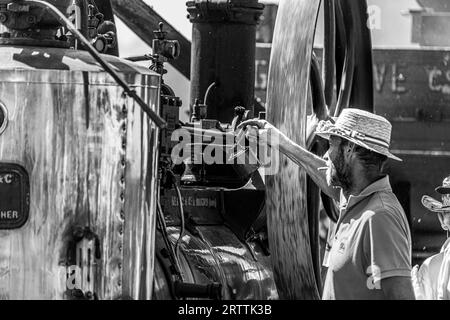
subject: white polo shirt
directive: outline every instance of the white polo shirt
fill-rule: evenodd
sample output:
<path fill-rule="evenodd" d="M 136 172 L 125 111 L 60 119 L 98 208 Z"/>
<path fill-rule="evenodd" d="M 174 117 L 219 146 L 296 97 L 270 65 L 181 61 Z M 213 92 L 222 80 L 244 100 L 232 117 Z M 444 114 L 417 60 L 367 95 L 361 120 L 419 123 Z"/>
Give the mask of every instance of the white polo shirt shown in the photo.
<path fill-rule="evenodd" d="M 410 230 L 404 211 L 393 192 L 389 182 L 389 177 L 387 176 L 369 186 L 357 196 L 350 196 L 347 202 L 341 192 L 340 217 L 332 236 L 331 247 L 327 247 L 324 260 L 324 266 L 328 267 L 323 294 L 323 300 L 343 299 L 348 300 L 381 300 L 385 298 L 381 287 L 381 280 L 391 277 L 411 277 L 411 254 L 412 248 Z"/>

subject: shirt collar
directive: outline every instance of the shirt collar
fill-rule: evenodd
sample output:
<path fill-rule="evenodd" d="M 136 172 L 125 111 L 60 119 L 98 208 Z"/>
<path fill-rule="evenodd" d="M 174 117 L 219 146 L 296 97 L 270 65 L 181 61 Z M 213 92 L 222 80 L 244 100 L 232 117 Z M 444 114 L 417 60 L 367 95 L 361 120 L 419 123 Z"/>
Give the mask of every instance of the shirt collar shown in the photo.
<path fill-rule="evenodd" d="M 351 195 L 347 200 L 341 190 L 340 199 L 340 210 L 347 210 L 349 209 L 364 199 L 373 194 L 377 192 L 386 191 L 390 192 L 392 189 L 389 180 L 389 176 L 386 176 L 376 181 L 364 189 L 359 195 L 355 196 Z"/>

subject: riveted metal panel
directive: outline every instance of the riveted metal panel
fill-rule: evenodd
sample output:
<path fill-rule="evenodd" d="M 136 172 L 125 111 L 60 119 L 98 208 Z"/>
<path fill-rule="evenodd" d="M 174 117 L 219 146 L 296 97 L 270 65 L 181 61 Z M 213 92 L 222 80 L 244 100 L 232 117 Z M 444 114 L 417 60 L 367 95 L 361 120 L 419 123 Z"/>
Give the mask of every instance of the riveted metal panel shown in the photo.
<path fill-rule="evenodd" d="M 71 61 L 69 68 L 46 70 L 42 64 L 38 67 L 23 67 L 24 62 L 11 59 L 6 70 L 0 68 L 0 101 L 7 108 L 9 117 L 8 127 L 0 137 L 0 162 L 18 164 L 26 170 L 30 180 L 30 209 L 28 221 L 20 229 L 0 231 L 0 296 L 4 299 L 69 299 L 67 278 L 72 262 L 68 256 L 78 229 L 89 229 L 98 239 L 90 287 L 98 299 L 151 298 L 153 277 L 153 236 L 157 180 L 157 129 L 131 99 L 123 95 L 122 89 L 114 84 L 110 76 L 99 70 L 92 70 L 93 66 L 87 54 L 59 49 L 51 49 L 48 55 L 62 57 L 61 61 Z M 129 84 L 142 94 L 145 101 L 156 111 L 159 104 L 159 76 L 146 71 L 138 72 L 140 68 L 114 58 L 115 65 Z M 0 55 L 14 57 L 13 52 L 29 52 L 25 65 L 33 65 L 31 49 L 0 47 Z"/>

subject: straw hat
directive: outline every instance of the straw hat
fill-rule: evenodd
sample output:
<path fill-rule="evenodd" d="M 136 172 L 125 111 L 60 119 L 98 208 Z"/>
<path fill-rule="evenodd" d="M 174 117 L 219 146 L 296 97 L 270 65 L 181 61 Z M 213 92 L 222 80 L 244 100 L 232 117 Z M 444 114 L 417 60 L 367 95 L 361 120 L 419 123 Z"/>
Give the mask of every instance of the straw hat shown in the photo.
<path fill-rule="evenodd" d="M 450 175 L 443 180 L 442 186 L 437 187 L 435 190 L 436 191 L 441 194 L 443 195 L 448 194 L 450 194 Z"/>
<path fill-rule="evenodd" d="M 316 134 L 328 140 L 332 135 L 340 137 L 350 141 L 362 147 L 372 151 L 386 156 L 391 159 L 402 161 L 402 160 L 394 155 L 389 151 L 391 139 L 392 126 L 390 122 L 385 118 L 363 110 L 351 108 L 343 110 L 341 114 L 336 120 L 334 124 L 329 121 L 321 121 L 316 130 Z"/>
<path fill-rule="evenodd" d="M 442 186 L 436 187 L 436 191 L 442 195 L 442 202 L 439 201 L 429 196 L 423 196 L 422 200 L 422 204 L 429 210 L 433 212 L 437 212 L 439 213 L 446 212 L 450 212 L 450 176 L 448 176 L 448 177 L 444 179 Z"/>

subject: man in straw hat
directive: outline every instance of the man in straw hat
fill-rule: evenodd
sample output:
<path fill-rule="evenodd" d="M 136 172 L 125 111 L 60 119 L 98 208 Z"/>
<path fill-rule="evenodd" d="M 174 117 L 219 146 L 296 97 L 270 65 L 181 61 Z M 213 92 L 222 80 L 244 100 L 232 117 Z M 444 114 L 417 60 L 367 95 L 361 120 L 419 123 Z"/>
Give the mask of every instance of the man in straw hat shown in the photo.
<path fill-rule="evenodd" d="M 417 265 L 413 270 L 412 275 L 415 293 L 418 300 L 450 300 L 450 240 L 448 237 L 450 229 L 450 175 L 443 181 L 442 186 L 437 187 L 436 190 L 442 196 L 442 202 L 439 201 L 429 196 L 423 196 L 422 203 L 430 212 L 437 214 L 443 230 L 447 232 L 447 240 L 442 247 L 441 252 L 427 259 L 420 268 Z"/>
<path fill-rule="evenodd" d="M 242 123 L 240 127 L 248 129 L 247 136 L 251 139 L 277 136 L 276 138 L 266 142 L 304 168 L 317 185 L 329 196 L 339 202 L 340 216 L 333 235 L 331 248 L 327 248 L 323 265 L 328 268 L 323 291 L 323 299 L 415 299 L 411 281 L 411 236 L 406 216 L 391 188 L 388 176 L 382 174 L 382 169 L 388 158 L 398 161 L 402 160 L 389 152 L 392 125 L 385 118 L 359 109 L 345 109 L 335 123 L 328 121 L 319 123 L 316 134 L 329 140 L 329 150 L 323 159 L 311 153 L 291 140 L 265 120 L 252 120 Z"/>

